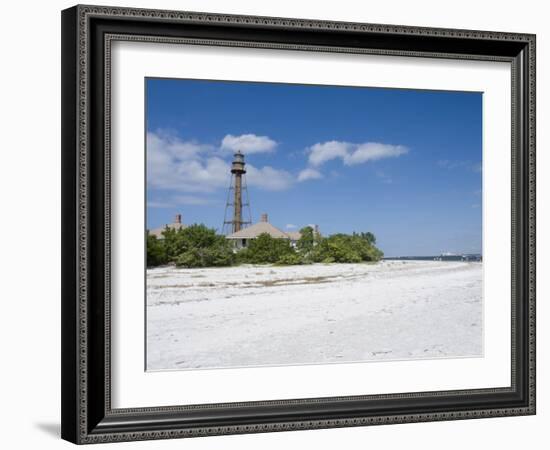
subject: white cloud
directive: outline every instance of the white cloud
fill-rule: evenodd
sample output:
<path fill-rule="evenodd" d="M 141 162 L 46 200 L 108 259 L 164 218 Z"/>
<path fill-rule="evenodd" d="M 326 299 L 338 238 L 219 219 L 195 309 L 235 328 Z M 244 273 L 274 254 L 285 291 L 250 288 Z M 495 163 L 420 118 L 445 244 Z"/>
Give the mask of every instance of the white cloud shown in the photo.
<path fill-rule="evenodd" d="M 288 229 L 296 229 L 297 227 L 296 225 L 292 224 L 286 224 L 285 228 Z"/>
<path fill-rule="evenodd" d="M 222 159 L 216 149 L 211 146 L 202 144 L 195 141 L 185 141 L 174 136 L 160 133 L 150 132 L 147 136 L 147 182 L 150 187 L 160 189 L 171 190 L 183 193 L 207 193 L 227 188 L 230 180 L 230 162 Z M 288 189 L 295 181 L 294 176 L 285 170 L 281 170 L 268 166 L 258 168 L 247 163 L 247 181 L 250 186 L 258 187 L 265 190 L 278 191 Z M 204 204 L 202 199 L 192 196 L 179 196 L 180 204 Z M 172 202 L 177 201 L 173 197 Z"/>
<path fill-rule="evenodd" d="M 147 182 L 150 187 L 171 190 L 184 193 L 207 193 L 227 188 L 230 175 L 230 162 L 223 159 L 213 146 L 192 140 L 187 141 L 171 134 L 160 132 L 150 132 L 147 136 Z M 328 141 L 323 143 L 317 143 L 308 149 L 310 166 L 305 168 L 296 175 L 284 170 L 266 166 L 259 168 L 247 163 L 247 181 L 249 186 L 272 191 L 281 191 L 289 188 L 297 182 L 323 178 L 323 174 L 317 168 L 326 162 L 335 159 L 341 159 L 344 165 L 354 165 L 386 158 L 399 156 L 408 152 L 407 147 L 376 143 L 356 144 L 338 141 Z M 221 148 L 227 150 L 241 150 L 245 153 L 269 152 L 274 150 L 278 143 L 266 136 L 258 136 L 251 134 L 236 136 L 229 134 L 223 138 Z M 180 196 L 177 204 L 205 204 L 205 198 L 193 196 Z M 162 202 L 154 202 L 149 206 L 164 207 Z"/>
<path fill-rule="evenodd" d="M 178 191 L 195 192 L 210 192 L 216 189 L 227 185 L 229 178 L 229 163 L 218 157 L 208 156 L 209 152 L 213 151 L 214 147 L 191 141 L 185 141 L 175 136 L 152 132 L 148 132 L 147 137 L 147 183 L 152 187 L 162 189 L 170 189 Z"/>
<path fill-rule="evenodd" d="M 235 152 L 239 150 L 244 154 L 265 153 L 274 151 L 278 143 L 267 136 L 258 136 L 254 134 L 245 134 L 238 136 L 228 134 L 223 138 L 220 149 Z"/>
<path fill-rule="evenodd" d="M 305 180 L 319 179 L 323 177 L 322 173 L 315 169 L 311 168 L 306 168 L 299 173 L 297 179 L 298 182 L 307 181 Z"/>
<path fill-rule="evenodd" d="M 230 165 L 222 159 L 217 157 L 210 157 L 203 161 L 189 161 L 182 164 L 177 168 L 177 174 L 180 180 L 187 186 L 201 186 L 196 190 L 210 190 L 226 185 L 229 177 L 230 169 Z M 192 191 L 193 189 L 186 189 Z"/>
<path fill-rule="evenodd" d="M 397 157 L 407 153 L 408 149 L 404 146 L 400 145 L 393 145 L 377 143 L 369 143 L 371 142 L 358 145 L 354 151 L 344 157 L 344 164 L 348 165 L 352 165 L 364 163 L 368 161 L 373 161 L 393 157 Z"/>
<path fill-rule="evenodd" d="M 147 203 L 147 207 L 156 208 L 173 208 L 174 206 L 174 204 L 170 202 L 158 201 L 151 200 L 150 202 L 148 199 Z"/>
<path fill-rule="evenodd" d="M 147 200 L 147 206 L 153 208 L 174 208 L 181 205 L 204 205 L 213 204 L 212 200 L 204 197 L 200 197 L 191 195 L 177 195 L 169 197 L 166 201 Z"/>
<path fill-rule="evenodd" d="M 204 205 L 211 204 L 213 201 L 207 198 L 190 195 L 180 195 L 178 196 L 174 196 L 172 199 L 175 205 Z"/>
<path fill-rule="evenodd" d="M 401 145 L 394 145 L 371 142 L 361 143 L 359 144 L 341 141 L 328 141 L 323 143 L 317 143 L 309 148 L 309 164 L 315 167 L 319 167 L 326 162 L 335 159 L 341 159 L 345 165 L 354 165 L 386 158 L 395 157 L 408 153 L 408 148 Z"/>
<path fill-rule="evenodd" d="M 259 169 L 247 163 L 247 181 L 248 185 L 271 191 L 278 191 L 285 190 L 291 187 L 294 182 L 294 177 L 288 172 L 284 170 L 275 169 L 269 166 L 265 166 Z"/>
<path fill-rule="evenodd" d="M 317 143 L 309 148 L 309 163 L 314 166 L 319 166 L 330 160 L 338 158 L 345 158 L 348 154 L 349 149 L 353 144 L 337 141 L 329 141 L 324 143 Z"/>
<path fill-rule="evenodd" d="M 149 132 L 147 135 L 147 151 L 152 153 L 163 152 L 177 159 L 182 160 L 192 159 L 202 152 L 206 152 L 213 149 L 213 146 L 205 144 L 201 144 L 195 141 L 185 141 L 169 133 L 161 131 Z"/>

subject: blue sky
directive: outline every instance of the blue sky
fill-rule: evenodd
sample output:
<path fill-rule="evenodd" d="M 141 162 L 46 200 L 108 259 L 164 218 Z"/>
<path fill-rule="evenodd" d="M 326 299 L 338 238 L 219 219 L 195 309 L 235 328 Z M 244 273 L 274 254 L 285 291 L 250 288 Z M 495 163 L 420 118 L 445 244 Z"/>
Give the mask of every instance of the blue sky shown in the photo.
<path fill-rule="evenodd" d="M 248 169 L 247 178 L 253 223 L 264 212 L 268 213 L 270 222 L 284 230 L 296 230 L 308 224 L 318 224 L 324 235 L 338 232 L 371 231 L 377 236 L 379 246 L 387 256 L 439 254 L 443 252 L 481 253 L 482 207 L 482 93 L 477 93 L 256 83 L 160 79 L 146 79 L 147 179 L 147 227 L 152 228 L 171 222 L 175 213 L 181 213 L 185 223 L 202 223 L 221 230 L 230 175 L 229 167 L 234 151 L 239 148 L 245 153 Z"/>

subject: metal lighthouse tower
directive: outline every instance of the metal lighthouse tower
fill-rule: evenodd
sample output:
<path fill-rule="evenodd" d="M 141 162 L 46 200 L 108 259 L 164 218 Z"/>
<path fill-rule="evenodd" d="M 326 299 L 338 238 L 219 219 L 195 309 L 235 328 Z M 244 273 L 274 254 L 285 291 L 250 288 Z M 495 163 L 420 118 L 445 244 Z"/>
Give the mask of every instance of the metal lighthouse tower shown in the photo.
<path fill-rule="evenodd" d="M 251 224 L 251 217 L 249 200 L 245 174 L 246 174 L 244 155 L 238 150 L 234 155 L 234 159 L 231 168 L 231 179 L 226 202 L 223 227 L 223 233 L 226 234 L 234 233 Z M 243 217 L 243 208 L 247 208 L 247 221 Z M 228 216 L 232 208 L 233 214 Z"/>

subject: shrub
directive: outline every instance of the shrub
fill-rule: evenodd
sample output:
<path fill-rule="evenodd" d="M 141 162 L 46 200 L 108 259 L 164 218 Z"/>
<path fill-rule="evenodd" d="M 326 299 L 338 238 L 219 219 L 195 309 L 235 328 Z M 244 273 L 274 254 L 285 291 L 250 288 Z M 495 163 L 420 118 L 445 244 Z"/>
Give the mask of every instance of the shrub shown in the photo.
<path fill-rule="evenodd" d="M 199 248 L 194 248 L 186 251 L 178 256 L 175 261 L 177 267 L 195 268 L 198 267 L 205 267 L 205 264 L 203 256 L 203 252 Z"/>
<path fill-rule="evenodd" d="M 296 244 L 298 251 L 304 255 L 312 251 L 315 244 L 315 234 L 313 228 L 309 226 L 300 229 L 300 237 Z"/>
<path fill-rule="evenodd" d="M 345 235 L 332 235 L 327 240 L 327 245 L 328 253 L 327 257 L 332 257 L 336 263 L 357 263 L 362 261 L 362 258 L 356 248 L 354 248 L 352 241 Z"/>
<path fill-rule="evenodd" d="M 291 246 L 289 240 L 285 239 L 274 238 L 266 233 L 262 233 L 255 239 L 251 241 L 248 247 L 239 252 L 237 257 L 239 262 L 255 264 L 277 263 L 283 256 L 295 254 L 294 250 Z"/>
<path fill-rule="evenodd" d="M 291 245 L 289 240 L 274 238 L 265 232 L 250 242 L 249 246 L 234 254 L 232 244 L 223 236 L 217 235 L 215 230 L 208 228 L 202 224 L 195 224 L 183 229 L 166 228 L 163 232 L 164 240 L 159 240 L 154 236 L 147 234 L 147 266 L 154 266 L 174 261 L 178 267 L 206 267 L 229 266 L 235 263 L 268 264 L 290 265 L 319 262 L 328 263 L 356 263 L 364 261 L 379 261 L 384 254 L 374 245 L 377 238 L 371 233 L 336 234 L 323 238 L 309 226 L 301 229 L 301 236 L 297 243 L 297 252 Z"/>
<path fill-rule="evenodd" d="M 231 246 L 229 242 L 226 241 L 224 237 L 222 237 L 224 242 L 220 242 L 213 246 L 206 249 L 205 259 L 207 266 L 219 267 L 224 266 L 228 266 L 232 265 L 235 261 L 235 255 Z"/>
<path fill-rule="evenodd" d="M 340 233 L 321 239 L 317 243 L 304 258 L 307 261 L 328 263 L 332 262 L 341 263 L 357 263 L 365 261 L 378 261 L 384 254 L 371 243 L 375 239 L 373 233 L 365 233 L 349 235 Z"/>
<path fill-rule="evenodd" d="M 224 236 L 217 235 L 215 230 L 207 227 L 203 224 L 194 224 L 186 228 L 180 229 L 166 228 L 163 232 L 163 239 L 162 243 L 164 250 L 164 256 L 165 262 L 174 261 L 178 267 L 199 267 L 228 266 L 234 264 L 235 258 L 231 244 L 226 240 Z M 148 242 L 148 253 L 149 251 L 149 240 Z"/>
<path fill-rule="evenodd" d="M 276 263 L 276 264 L 281 265 L 297 265 L 302 264 L 302 259 L 300 255 L 295 252 L 291 253 L 289 253 L 282 256 L 281 257 Z"/>
<path fill-rule="evenodd" d="M 226 241 L 224 237 L 216 234 L 216 231 L 207 227 L 203 224 L 194 224 L 188 227 L 177 229 L 167 228 L 163 231 L 164 243 L 166 251 L 166 255 L 169 260 L 174 261 L 182 254 L 193 248 L 206 248 L 211 247 L 220 242 L 221 240 Z"/>
<path fill-rule="evenodd" d="M 355 233 L 351 236 L 352 244 L 357 250 L 360 256 L 363 261 L 377 261 L 383 257 L 383 253 L 373 244 L 377 241 L 375 237 L 371 232 L 357 234 Z"/>
<path fill-rule="evenodd" d="M 221 245 L 218 243 L 211 247 L 194 247 L 186 251 L 178 256 L 175 261 L 177 267 L 195 268 L 200 267 L 214 267 L 229 266 L 233 264 L 234 260 L 234 254 L 230 247 L 225 245 Z"/>
<path fill-rule="evenodd" d="M 152 235 L 147 231 L 147 238 L 146 242 L 147 248 L 147 266 L 150 267 L 166 264 L 168 261 L 163 241 L 157 239 L 156 236 Z"/>

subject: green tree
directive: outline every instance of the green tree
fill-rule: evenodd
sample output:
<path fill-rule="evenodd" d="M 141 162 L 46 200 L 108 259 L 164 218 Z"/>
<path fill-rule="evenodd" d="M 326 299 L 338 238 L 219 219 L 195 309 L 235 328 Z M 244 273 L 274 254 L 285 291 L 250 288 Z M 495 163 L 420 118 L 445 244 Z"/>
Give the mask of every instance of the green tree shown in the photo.
<path fill-rule="evenodd" d="M 194 224 L 184 228 L 177 229 L 166 227 L 162 233 L 167 256 L 172 262 L 183 253 L 193 248 L 205 248 L 213 245 L 223 237 L 216 234 L 216 231 L 207 227 L 203 224 Z"/>
<path fill-rule="evenodd" d="M 375 246 L 376 238 L 374 234 L 370 232 L 362 232 L 358 234 L 354 233 L 355 243 L 360 250 L 362 259 L 365 261 L 376 261 L 380 260 L 383 256 L 383 252 Z"/>
<path fill-rule="evenodd" d="M 176 266 L 181 267 L 193 268 L 202 267 L 212 267 L 229 266 L 233 264 L 235 258 L 232 250 L 227 243 L 218 242 L 209 247 L 193 247 L 183 253 L 176 258 Z"/>
<path fill-rule="evenodd" d="M 255 264 L 262 264 L 275 263 L 277 262 L 286 255 L 296 254 L 288 239 L 273 238 L 267 233 L 263 233 L 251 241 L 248 247 L 238 252 L 237 257 L 240 262 Z"/>
<path fill-rule="evenodd" d="M 222 235 L 217 235 L 215 229 L 208 228 L 203 224 L 194 224 L 179 231 L 182 238 L 182 242 L 184 246 L 193 247 L 206 248 L 218 243 L 221 239 L 225 239 Z"/>
<path fill-rule="evenodd" d="M 308 257 L 312 262 L 322 262 L 329 263 L 333 262 L 340 263 L 356 263 L 365 261 L 378 261 L 384 254 L 371 243 L 375 236 L 370 233 L 354 233 L 351 235 L 339 233 L 322 239 L 314 246 Z"/>
<path fill-rule="evenodd" d="M 215 230 L 207 227 L 203 224 L 194 224 L 188 227 L 177 229 L 167 228 L 163 231 L 164 243 L 166 251 L 166 256 L 169 261 L 175 262 L 178 267 L 200 267 L 227 266 L 233 264 L 235 257 L 231 246 L 224 236 L 217 235 Z"/>
<path fill-rule="evenodd" d="M 270 264 L 278 264 L 285 265 L 318 262 L 331 263 L 356 263 L 366 261 L 379 261 L 384 253 L 375 246 L 376 237 L 370 232 L 348 234 L 338 233 L 325 238 L 314 232 L 312 227 L 305 227 L 300 230 L 301 236 L 297 243 L 297 252 L 291 245 L 289 240 L 276 238 L 264 233 L 251 241 L 248 247 L 236 253 L 228 240 L 203 224 L 195 224 L 183 229 L 166 228 L 163 232 L 163 240 L 159 240 L 154 236 L 147 234 L 147 265 L 152 266 L 174 262 L 180 267 L 205 267 L 228 266 L 235 263 Z"/>
<path fill-rule="evenodd" d="M 177 256 L 187 249 L 183 249 L 182 238 L 181 233 L 182 229 L 177 229 L 167 227 L 162 231 L 163 241 L 164 247 L 167 260 L 173 262 Z"/>
<path fill-rule="evenodd" d="M 335 234 L 326 239 L 326 243 L 325 250 L 327 254 L 325 259 L 329 258 L 334 260 L 334 262 L 341 263 L 357 263 L 362 261 L 359 251 L 355 248 L 349 235 L 341 234 Z"/>
<path fill-rule="evenodd" d="M 315 234 L 313 228 L 309 226 L 300 229 L 300 237 L 296 244 L 299 252 L 305 255 L 312 251 L 315 244 Z"/>
<path fill-rule="evenodd" d="M 294 251 L 295 252 L 283 254 L 276 263 L 278 265 L 298 265 L 303 263 L 303 259 L 302 258 L 298 253 Z"/>
<path fill-rule="evenodd" d="M 149 231 L 147 231 L 147 237 L 146 241 L 147 249 L 147 266 L 150 267 L 166 264 L 168 261 L 163 241 L 159 240 L 156 236 L 149 234 Z"/>
<path fill-rule="evenodd" d="M 367 241 L 369 244 L 374 245 L 376 244 L 376 238 L 374 234 L 370 232 L 363 232 L 359 233 L 359 236 Z"/>

